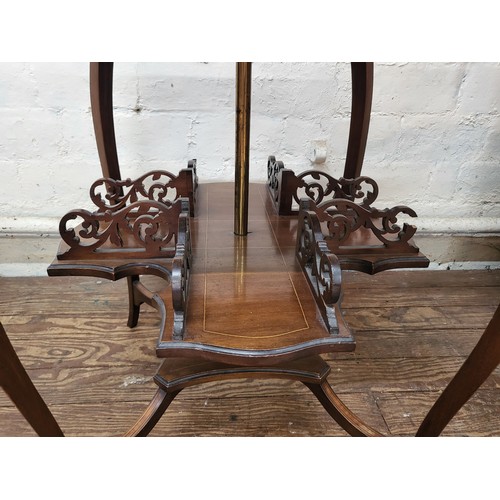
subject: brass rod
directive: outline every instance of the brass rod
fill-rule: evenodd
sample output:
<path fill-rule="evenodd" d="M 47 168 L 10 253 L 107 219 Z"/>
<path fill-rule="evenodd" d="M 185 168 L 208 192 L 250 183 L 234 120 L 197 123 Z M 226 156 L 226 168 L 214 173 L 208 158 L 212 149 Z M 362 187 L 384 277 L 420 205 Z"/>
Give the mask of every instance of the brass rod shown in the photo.
<path fill-rule="evenodd" d="M 234 234 L 244 236 L 248 234 L 248 208 L 249 174 L 250 125 L 251 105 L 251 62 L 237 62 L 236 73 L 236 141 L 235 164 L 235 194 L 234 217 Z"/>

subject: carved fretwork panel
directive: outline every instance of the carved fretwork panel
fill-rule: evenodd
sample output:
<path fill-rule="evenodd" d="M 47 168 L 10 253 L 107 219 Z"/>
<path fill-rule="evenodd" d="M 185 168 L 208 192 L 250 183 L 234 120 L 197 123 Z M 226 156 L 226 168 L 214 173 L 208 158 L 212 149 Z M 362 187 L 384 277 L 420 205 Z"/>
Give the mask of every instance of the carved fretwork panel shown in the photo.
<path fill-rule="evenodd" d="M 341 252 L 352 253 L 356 250 L 366 251 L 385 250 L 414 253 L 418 252 L 418 248 L 409 244 L 416 231 L 416 227 L 407 223 L 398 226 L 398 216 L 405 215 L 416 218 L 416 214 L 411 208 L 404 206 L 398 206 L 381 210 L 366 206 L 361 206 L 344 199 L 335 199 L 318 205 L 311 201 L 309 205 L 310 209 L 314 210 L 324 229 L 324 235 L 330 249 L 337 254 Z M 361 242 L 355 243 L 355 232 L 361 230 L 372 234 L 377 239 L 369 238 L 376 243 Z"/>
<path fill-rule="evenodd" d="M 136 326 L 139 305 L 145 302 L 160 311 L 162 319 L 160 329 L 162 339 L 166 328 L 167 308 L 164 295 L 151 292 L 140 282 L 139 276 L 151 274 L 161 277 L 170 285 L 172 304 L 169 309 L 173 311 L 172 340 L 182 340 L 185 328 L 192 253 L 189 208 L 188 198 L 179 198 L 174 202 L 168 205 L 155 200 L 135 201 L 116 211 L 109 210 L 93 212 L 85 210 L 73 210 L 66 214 L 60 221 L 61 242 L 56 259 L 48 269 L 49 276 L 97 276 L 113 280 L 121 279 L 125 277 L 129 278 L 130 311 L 129 326 Z"/>
<path fill-rule="evenodd" d="M 134 180 L 129 179 L 119 180 L 108 178 L 100 178 L 93 183 L 90 189 L 90 198 L 100 211 L 110 210 L 117 211 L 132 203 L 143 200 L 158 201 L 170 207 L 175 200 L 182 197 L 189 199 L 191 217 L 194 216 L 196 207 L 196 193 L 198 182 L 196 171 L 196 160 L 191 160 L 188 164 L 188 168 L 181 170 L 177 176 L 167 171 L 151 171 Z"/>
<path fill-rule="evenodd" d="M 381 210 L 365 205 L 359 205 L 347 199 L 336 199 L 316 205 L 312 200 L 305 198 L 300 202 L 299 223 L 303 218 L 302 212 L 309 214 L 318 230 L 329 251 L 337 257 L 343 270 L 355 270 L 371 274 L 390 269 L 403 268 L 415 268 L 428 267 L 429 261 L 419 250 L 412 238 L 416 231 L 416 227 L 405 222 L 402 224 L 397 221 L 401 216 L 410 217 L 416 217 L 415 211 L 405 206 L 398 206 Z"/>
<path fill-rule="evenodd" d="M 329 249 L 323 237 L 318 219 L 314 213 L 303 209 L 299 216 L 296 249 L 296 257 L 302 268 L 323 319 L 328 330 L 332 334 L 338 334 L 339 331 L 335 308 L 341 297 L 341 270 L 339 260 Z"/>
<path fill-rule="evenodd" d="M 189 226 L 188 203 L 187 199 L 179 199 L 169 206 L 156 201 L 137 201 L 117 211 L 92 212 L 85 210 L 73 210 L 69 212 L 61 219 L 59 229 L 62 240 L 67 246 L 58 253 L 58 260 L 71 259 L 97 259 L 105 257 L 111 257 L 127 259 L 132 258 L 153 258 L 157 257 L 172 258 L 176 252 L 176 246 L 182 240 L 189 240 Z"/>
<path fill-rule="evenodd" d="M 378 194 L 378 187 L 375 181 L 369 177 L 363 176 L 353 179 L 335 178 L 324 172 L 313 170 L 309 170 L 297 175 L 291 170 L 284 168 L 283 162 L 277 160 L 271 155 L 268 159 L 268 188 L 275 208 L 279 215 L 293 215 L 298 214 L 301 199 L 306 197 L 318 204 L 334 199 L 344 199 L 368 208 L 377 198 Z"/>

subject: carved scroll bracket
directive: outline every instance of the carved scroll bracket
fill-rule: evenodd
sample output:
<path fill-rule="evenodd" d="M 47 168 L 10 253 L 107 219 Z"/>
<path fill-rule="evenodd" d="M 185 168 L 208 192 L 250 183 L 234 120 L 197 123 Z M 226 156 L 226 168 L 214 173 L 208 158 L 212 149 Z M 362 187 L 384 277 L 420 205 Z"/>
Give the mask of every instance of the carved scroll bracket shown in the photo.
<path fill-rule="evenodd" d="M 93 203 L 102 211 L 110 210 L 116 211 L 138 201 L 156 201 L 170 206 L 180 197 L 188 198 L 190 206 L 190 215 L 194 217 L 196 206 L 196 193 L 198 185 L 198 180 L 196 172 L 196 160 L 190 160 L 187 168 L 180 171 L 178 175 L 162 170 L 149 172 L 134 180 L 129 179 L 123 180 L 118 180 L 110 178 L 100 178 L 93 183 L 90 189 L 90 197 Z"/>
<path fill-rule="evenodd" d="M 156 201 L 145 201 L 135 202 L 122 209 L 115 212 L 108 210 L 104 212 L 90 212 L 86 210 L 72 210 L 61 219 L 59 228 L 62 240 L 67 244 L 67 249 L 58 254 L 58 259 L 89 259 L 109 257 L 122 258 L 138 258 L 173 257 L 175 253 L 175 243 L 178 237 L 178 226 L 182 210 L 182 201 L 180 199 L 169 207 Z M 71 227 L 80 222 L 76 227 Z"/>
<path fill-rule="evenodd" d="M 335 307 L 341 298 L 341 270 L 338 258 L 330 252 L 323 237 L 318 219 L 315 213 L 307 209 L 307 201 L 302 206 L 299 216 L 296 249 L 296 256 L 302 268 L 319 310 L 330 334 L 338 334 L 339 330 Z"/>
<path fill-rule="evenodd" d="M 370 207 L 357 205 L 351 201 L 343 199 L 334 199 L 317 205 L 312 200 L 309 205 L 311 210 L 315 212 L 320 222 L 326 224 L 327 232 L 324 236 L 330 250 L 336 253 L 341 249 L 342 244 L 352 236 L 354 232 L 362 228 L 367 229 L 378 240 L 380 249 L 389 249 L 404 252 L 418 252 L 417 248 L 408 244 L 409 240 L 413 237 L 416 231 L 416 227 L 406 223 L 401 226 L 397 224 L 399 215 L 405 215 L 416 218 L 416 214 L 411 208 L 404 206 L 398 206 L 381 210 Z M 367 244 L 365 250 L 376 249 L 376 246 Z M 362 251 L 363 245 L 359 245 Z"/>
<path fill-rule="evenodd" d="M 185 328 L 192 251 L 189 210 L 189 201 L 185 198 L 179 198 L 169 206 L 157 201 L 136 201 L 117 211 L 91 212 L 84 210 L 74 210 L 65 215 L 60 221 L 60 232 L 63 240 L 57 261 L 49 267 L 49 276 L 78 275 L 94 275 L 117 281 L 124 277 L 132 278 L 129 291 L 132 314 L 132 326 L 136 325 L 139 305 L 144 302 L 159 310 L 161 317 L 161 339 L 166 323 L 167 308 L 164 303 L 164 297 L 148 291 L 139 280 L 139 275 L 146 274 L 157 275 L 171 283 L 173 318 L 172 340 L 182 340 Z M 69 226 L 80 219 L 82 222 L 75 228 Z"/>
<path fill-rule="evenodd" d="M 318 204 L 334 199 L 344 199 L 368 208 L 377 198 L 379 190 L 376 182 L 371 178 L 363 176 L 352 179 L 341 178 L 337 179 L 324 172 L 315 170 L 309 170 L 297 175 L 291 170 L 285 168 L 282 161 L 277 161 L 274 156 L 269 156 L 267 165 L 268 175 L 268 189 L 275 208 L 279 215 L 294 215 L 298 213 L 297 209 L 293 208 L 293 204 L 300 205 L 300 201 L 303 197 L 307 197 Z"/>

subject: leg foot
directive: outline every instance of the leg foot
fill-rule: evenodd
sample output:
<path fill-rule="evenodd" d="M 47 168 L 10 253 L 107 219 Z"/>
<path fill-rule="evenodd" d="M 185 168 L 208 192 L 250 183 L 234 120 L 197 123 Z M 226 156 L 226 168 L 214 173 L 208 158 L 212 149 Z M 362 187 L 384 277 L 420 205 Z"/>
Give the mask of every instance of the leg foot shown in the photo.
<path fill-rule="evenodd" d="M 159 388 L 152 400 L 142 415 L 136 422 L 124 435 L 124 437 L 143 437 L 147 436 L 157 423 L 168 407 L 180 391 L 167 392 L 160 388 Z"/>
<path fill-rule="evenodd" d="M 363 422 L 352 412 L 345 405 L 338 397 L 326 380 L 319 384 L 311 383 L 303 383 L 310 389 L 333 419 L 345 430 L 352 436 L 382 436 L 382 434 L 368 426 Z"/>
<path fill-rule="evenodd" d="M 496 312 L 473 350 L 457 373 L 453 378 L 430 410 L 417 431 L 416 437 L 434 437 L 439 435 L 454 416 L 491 374 L 500 363 L 500 305 Z"/>
<path fill-rule="evenodd" d="M 7 394 L 31 426 L 39 436 L 48 437 L 62 437 L 63 433 L 48 407 L 27 373 L 8 337 L 1 323 L 0 324 L 0 386 Z"/>

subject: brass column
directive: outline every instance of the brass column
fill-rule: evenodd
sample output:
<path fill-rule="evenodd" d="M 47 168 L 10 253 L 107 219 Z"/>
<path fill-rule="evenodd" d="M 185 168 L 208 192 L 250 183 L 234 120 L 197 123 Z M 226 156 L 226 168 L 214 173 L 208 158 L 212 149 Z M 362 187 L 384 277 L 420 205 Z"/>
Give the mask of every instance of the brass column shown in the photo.
<path fill-rule="evenodd" d="M 236 136 L 235 169 L 235 194 L 234 217 L 234 234 L 241 236 L 245 236 L 248 232 L 248 207 L 249 173 L 250 121 L 251 107 L 251 62 L 237 62 L 236 75 Z"/>

